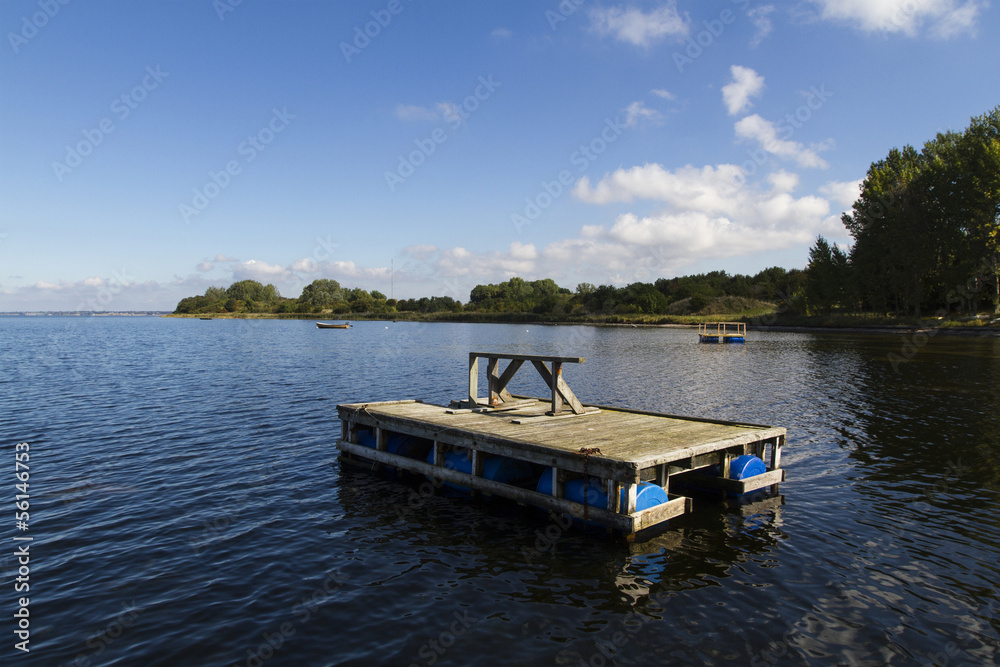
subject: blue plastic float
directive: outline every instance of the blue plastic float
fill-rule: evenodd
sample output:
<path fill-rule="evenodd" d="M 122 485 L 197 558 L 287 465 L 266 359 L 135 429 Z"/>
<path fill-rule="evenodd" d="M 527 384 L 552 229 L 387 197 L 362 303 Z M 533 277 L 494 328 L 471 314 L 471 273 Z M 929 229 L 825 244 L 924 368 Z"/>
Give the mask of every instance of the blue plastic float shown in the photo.
<path fill-rule="evenodd" d="M 603 508 L 607 508 L 607 495 L 601 482 L 594 478 L 577 478 L 565 482 L 563 489 L 565 499 L 590 506 Z M 668 495 L 659 485 L 645 481 L 638 484 L 636 499 L 636 511 L 645 510 L 669 501 Z M 552 481 L 551 468 L 547 468 L 536 485 L 536 491 L 548 495 L 552 494 Z M 623 506 L 626 501 L 626 491 L 622 488 L 621 495 L 621 502 Z"/>

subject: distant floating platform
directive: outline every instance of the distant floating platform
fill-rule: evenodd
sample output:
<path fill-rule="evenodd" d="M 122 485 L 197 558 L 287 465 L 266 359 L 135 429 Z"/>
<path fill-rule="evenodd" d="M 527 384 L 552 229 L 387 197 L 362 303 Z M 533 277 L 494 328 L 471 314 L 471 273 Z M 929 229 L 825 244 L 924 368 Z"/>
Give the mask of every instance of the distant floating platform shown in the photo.
<path fill-rule="evenodd" d="M 745 343 L 746 335 L 746 327 L 745 323 L 732 322 L 712 322 L 699 324 L 699 343 Z"/>
<path fill-rule="evenodd" d="M 581 404 L 562 379 L 561 364 L 585 361 L 579 358 L 470 353 L 470 396 L 447 407 L 410 400 L 337 405 L 343 431 L 337 445 L 343 459 L 376 467 L 387 466 L 425 476 L 439 483 L 506 498 L 610 528 L 630 537 L 692 510 L 692 499 L 676 491 L 693 486 L 742 495 L 765 488 L 775 491 L 785 475 L 779 464 L 786 428 Z M 552 389 L 554 399 L 513 397 L 504 387 L 523 362 L 532 362 Z M 477 378 L 479 357 L 488 358 L 489 399 L 479 400 L 472 378 Z M 501 375 L 499 369 L 501 358 L 511 362 Z M 754 468 L 751 477 L 740 473 Z"/>

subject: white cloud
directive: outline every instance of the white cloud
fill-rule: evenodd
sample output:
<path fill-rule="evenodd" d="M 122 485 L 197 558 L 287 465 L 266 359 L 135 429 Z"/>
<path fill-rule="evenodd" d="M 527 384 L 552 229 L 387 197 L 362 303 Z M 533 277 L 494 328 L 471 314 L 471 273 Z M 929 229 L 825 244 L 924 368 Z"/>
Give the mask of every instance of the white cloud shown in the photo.
<path fill-rule="evenodd" d="M 761 5 L 747 12 L 753 23 L 755 28 L 755 32 L 750 42 L 750 47 L 755 48 L 770 34 L 773 28 L 769 15 L 776 9 L 773 5 Z"/>
<path fill-rule="evenodd" d="M 779 139 L 777 127 L 771 121 L 767 121 L 757 114 L 753 114 L 742 119 L 735 124 L 736 135 L 741 139 L 750 139 L 756 141 L 765 151 L 783 158 L 792 159 L 802 167 L 825 168 L 829 165 L 821 158 L 813 148 L 807 148 L 803 144 L 787 139 Z M 830 144 L 825 144 L 816 147 L 822 149 Z"/>
<path fill-rule="evenodd" d="M 984 0 L 882 0 L 810 0 L 820 8 L 820 18 L 850 25 L 865 32 L 901 33 L 910 36 L 916 36 L 925 30 L 932 36 L 944 39 L 975 32 L 979 15 L 989 4 Z"/>
<path fill-rule="evenodd" d="M 556 266 L 559 261 L 571 261 L 606 271 L 624 281 L 645 280 L 653 273 L 667 275 L 699 260 L 751 255 L 810 243 L 818 233 L 830 236 L 843 232 L 838 217 L 830 215 L 830 203 L 822 197 L 811 195 L 796 197 L 790 193 L 799 186 L 799 175 L 781 170 L 767 175 L 770 190 L 748 184 L 739 166 L 726 164 L 697 168 L 690 165 L 669 171 L 657 163 L 617 170 L 594 185 L 582 177 L 574 189 L 574 196 L 588 203 L 626 202 L 638 199 L 666 202 L 668 208 L 655 214 L 642 216 L 632 213 L 620 214 L 610 227 L 590 225 L 580 230 L 579 237 L 555 242 L 543 249 L 542 256 Z"/>
<path fill-rule="evenodd" d="M 595 9 L 590 12 L 591 29 L 603 35 L 612 35 L 618 40 L 642 47 L 649 47 L 655 42 L 668 37 L 680 41 L 689 34 L 689 26 L 687 20 L 678 13 L 675 0 L 670 0 L 661 7 L 647 13 L 635 8 L 612 7 Z"/>
<path fill-rule="evenodd" d="M 844 182 L 834 181 L 829 182 L 819 188 L 819 192 L 823 194 L 840 206 L 844 210 L 849 210 L 860 195 L 861 191 L 861 187 L 864 179 L 859 179 L 855 181 L 848 181 Z"/>
<path fill-rule="evenodd" d="M 203 261 L 196 266 L 196 271 L 204 273 L 210 271 L 216 266 L 211 262 Z"/>
<path fill-rule="evenodd" d="M 670 171 L 655 163 L 625 169 L 621 168 L 606 176 L 592 188 L 587 177 L 581 178 L 574 187 L 573 194 L 576 198 L 587 203 L 604 204 L 614 202 L 628 202 L 638 199 L 662 201 L 683 209 L 695 209 L 713 213 L 736 214 L 730 194 L 745 178 L 741 169 L 738 165 L 726 164 L 699 168 L 689 165 Z"/>
<path fill-rule="evenodd" d="M 233 278 L 235 281 L 246 280 L 255 280 L 264 283 L 286 280 L 290 278 L 291 271 L 287 268 L 279 265 L 274 265 L 261 261 L 252 259 L 238 264 L 233 268 Z"/>
<path fill-rule="evenodd" d="M 782 170 L 768 174 L 767 180 L 772 184 L 774 192 L 792 192 L 799 186 L 799 175 Z"/>
<path fill-rule="evenodd" d="M 649 92 L 663 99 L 670 100 L 676 99 L 675 95 L 669 91 L 664 89 L 653 89 Z"/>
<path fill-rule="evenodd" d="M 535 279 L 536 271 L 537 250 L 533 244 L 524 244 L 515 241 L 511 243 L 507 251 L 491 251 L 483 253 L 476 253 L 460 247 L 443 250 L 433 264 L 435 273 L 443 278 L 465 277 L 492 280 L 506 279 L 516 275 L 528 279 Z"/>
<path fill-rule="evenodd" d="M 492 31 L 491 36 L 500 39 L 508 39 L 513 36 L 513 32 L 505 27 L 498 27 Z"/>
<path fill-rule="evenodd" d="M 659 111 L 646 107 L 642 101 L 637 101 L 630 104 L 625 110 L 626 118 L 624 124 L 627 127 L 634 127 L 642 120 L 653 122 L 659 121 L 662 117 Z"/>
<path fill-rule="evenodd" d="M 417 105 L 408 105 L 400 103 L 396 108 L 395 113 L 397 117 L 403 120 L 411 120 L 415 121 L 430 120 L 436 120 L 440 118 L 440 114 L 429 108 Z"/>
<path fill-rule="evenodd" d="M 318 269 L 318 265 L 317 261 L 311 258 L 303 258 L 293 262 L 290 268 L 292 271 L 302 273 L 315 273 Z"/>
<path fill-rule="evenodd" d="M 184 297 L 202 293 L 209 284 L 198 277 L 175 287 L 174 283 L 140 282 L 129 279 L 123 271 L 114 274 L 112 278 L 90 277 L 77 281 L 61 280 L 57 282 L 39 281 L 34 284 L 0 291 L 0 311 L 84 311 L 173 310 L 179 300 Z"/>
<path fill-rule="evenodd" d="M 828 201 L 812 195 L 794 200 L 788 193 L 798 185 L 798 176 L 784 171 L 771 174 L 768 179 L 773 187 L 769 192 L 748 186 L 738 165 L 725 164 L 698 168 L 689 165 L 670 172 L 656 163 L 628 169 L 617 170 L 592 187 L 586 177 L 580 179 L 573 192 L 582 201 L 601 204 L 616 201 L 630 201 L 637 199 L 667 202 L 671 208 L 670 214 L 677 215 L 693 212 L 708 218 L 721 217 L 759 226 L 780 225 L 794 226 L 796 219 L 816 218 L 827 213 L 829 209 Z M 593 230 L 588 235 L 594 237 Z"/>
<path fill-rule="evenodd" d="M 222 254 L 217 254 L 213 261 L 217 263 L 238 262 L 239 260 L 234 258 L 228 257 Z"/>
<path fill-rule="evenodd" d="M 745 110 L 752 105 L 750 97 L 760 97 L 764 88 L 764 78 L 750 68 L 734 65 L 730 68 L 733 80 L 722 88 L 723 100 L 730 115 L 735 115 Z"/>

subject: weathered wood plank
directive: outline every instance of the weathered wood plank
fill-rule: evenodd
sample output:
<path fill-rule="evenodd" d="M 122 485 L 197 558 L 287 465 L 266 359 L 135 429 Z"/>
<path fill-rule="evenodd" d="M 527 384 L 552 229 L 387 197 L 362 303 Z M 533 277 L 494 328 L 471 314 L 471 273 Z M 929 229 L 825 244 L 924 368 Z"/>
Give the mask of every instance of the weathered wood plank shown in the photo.
<path fill-rule="evenodd" d="M 685 485 L 710 489 L 717 489 L 738 494 L 744 494 L 778 484 L 786 479 L 784 469 L 770 471 L 742 480 L 728 479 L 712 475 L 694 474 L 684 479 Z"/>
<path fill-rule="evenodd" d="M 470 352 L 470 358 L 474 355 L 478 357 L 495 357 L 503 359 L 526 361 L 544 361 L 551 362 L 556 361 L 562 363 L 585 363 L 586 359 L 582 357 L 568 357 L 560 356 L 538 355 L 512 354 L 491 352 Z"/>
<path fill-rule="evenodd" d="M 470 353 L 469 358 L 469 386 L 467 399 L 470 405 L 476 405 L 478 402 L 478 356 L 474 353 Z"/>

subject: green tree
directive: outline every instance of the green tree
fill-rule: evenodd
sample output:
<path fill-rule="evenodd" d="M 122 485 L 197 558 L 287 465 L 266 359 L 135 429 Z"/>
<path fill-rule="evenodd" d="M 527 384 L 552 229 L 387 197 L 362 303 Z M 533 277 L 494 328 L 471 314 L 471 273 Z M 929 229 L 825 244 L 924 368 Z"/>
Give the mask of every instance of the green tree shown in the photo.
<path fill-rule="evenodd" d="M 298 301 L 313 308 L 325 308 L 346 300 L 342 288 L 338 281 L 331 279 L 318 279 L 304 287 Z"/>

